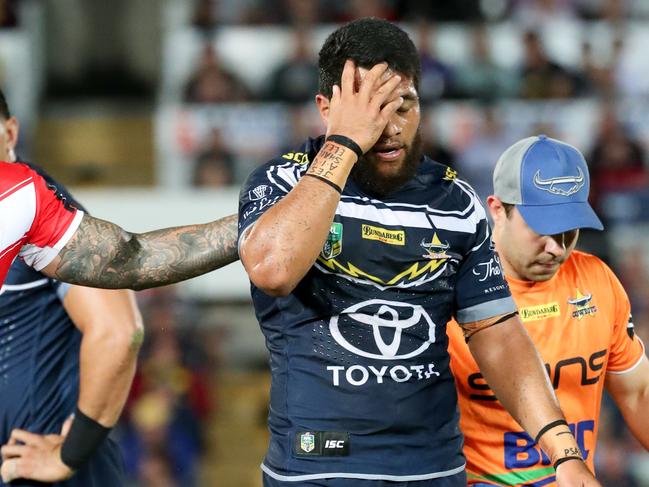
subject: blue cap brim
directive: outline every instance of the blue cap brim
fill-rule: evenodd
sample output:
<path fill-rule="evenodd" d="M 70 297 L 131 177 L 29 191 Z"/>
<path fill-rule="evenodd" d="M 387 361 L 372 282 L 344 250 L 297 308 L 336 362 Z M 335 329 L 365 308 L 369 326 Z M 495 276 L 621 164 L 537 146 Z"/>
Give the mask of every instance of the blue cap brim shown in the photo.
<path fill-rule="evenodd" d="M 574 202 L 552 205 L 515 205 L 528 225 L 537 233 L 541 235 L 553 235 L 581 228 L 590 228 L 598 230 L 603 230 L 603 225 L 600 220 L 587 202 Z"/>

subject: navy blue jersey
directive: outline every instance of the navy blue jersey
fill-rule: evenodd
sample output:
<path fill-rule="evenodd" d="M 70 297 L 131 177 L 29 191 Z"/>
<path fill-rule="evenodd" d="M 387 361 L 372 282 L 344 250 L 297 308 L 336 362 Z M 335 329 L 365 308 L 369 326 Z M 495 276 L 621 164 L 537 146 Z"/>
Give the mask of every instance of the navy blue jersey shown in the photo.
<path fill-rule="evenodd" d="M 63 423 L 74 410 L 77 403 L 79 391 L 79 356 L 81 335 L 68 316 L 62 304 L 69 285 L 47 277 L 28 266 L 19 258 L 12 263 L 0 295 L 0 445 L 7 442 L 12 429 L 18 428 L 41 434 L 59 433 Z M 71 479 L 61 485 L 115 486 L 115 476 L 108 471 L 121 469 L 121 460 L 115 446 L 107 442 L 97 452 L 104 455 L 106 466 L 94 460 Z M 39 168 L 31 165 L 50 184 L 56 186 L 58 196 L 67 203 L 82 209 L 67 191 Z M 88 474 L 95 471 L 100 472 L 106 483 L 97 484 L 88 480 Z M 35 482 L 17 480 L 11 486 L 43 485 Z"/>
<path fill-rule="evenodd" d="M 326 241 L 316 263 L 289 296 L 274 299 L 252 285 L 254 307 L 269 349 L 272 378 L 269 424 L 272 439 L 262 469 L 274 479 L 294 481 L 334 477 L 394 480 L 420 480 L 452 476 L 465 469 L 455 390 L 449 364 L 445 327 L 451 316 L 465 324 L 516 310 L 493 249 L 485 212 L 473 190 L 445 166 L 423 157 L 416 176 L 398 191 L 379 199 L 366 195 L 351 178 L 345 187 Z M 308 140 L 300 149 L 273 160 L 253 172 L 241 191 L 239 211 L 240 235 L 297 184 L 322 145 L 322 138 Z M 493 263 L 489 275 L 479 272 L 486 263 Z"/>

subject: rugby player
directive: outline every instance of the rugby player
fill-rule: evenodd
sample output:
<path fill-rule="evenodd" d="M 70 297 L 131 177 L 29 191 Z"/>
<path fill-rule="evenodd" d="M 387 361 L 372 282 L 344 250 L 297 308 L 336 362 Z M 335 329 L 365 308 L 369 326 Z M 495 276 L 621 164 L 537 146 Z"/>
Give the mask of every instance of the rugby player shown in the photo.
<path fill-rule="evenodd" d="M 111 224 L 90 218 L 64 189 L 38 168 L 15 162 L 14 148 L 18 138 L 18 121 L 10 113 L 4 95 L 0 91 L 0 160 L 0 184 L 3 188 L 0 198 L 0 238 L 3 250 L 0 259 L 4 275 L 11 264 L 6 283 L 0 292 L 0 441 L 2 448 L 2 480 L 20 486 L 43 485 L 25 478 L 48 482 L 70 479 L 58 485 L 69 487 L 114 487 L 124 484 L 122 460 L 116 445 L 106 436 L 120 414 L 129 390 L 142 337 L 140 318 L 131 292 L 70 286 L 53 279 L 54 275 L 94 285 L 143 287 L 162 284 L 166 279 L 177 280 L 183 272 L 222 266 L 236 259 L 236 217 L 230 217 L 212 224 L 142 236 L 152 247 L 138 249 L 140 236 L 130 235 Z M 59 272 L 56 267 L 44 268 L 62 248 L 71 252 L 57 259 L 59 264 L 72 266 Z M 25 241 L 24 255 L 41 273 L 13 257 Z M 101 273 L 119 273 L 120 268 L 128 269 L 130 283 Z M 75 411 L 70 432 L 59 434 L 66 418 Z M 174 234 L 186 241 L 174 243 Z M 108 234 L 98 233 L 102 227 Z M 164 266 L 174 266 L 172 272 Z"/>
<path fill-rule="evenodd" d="M 516 315 L 515 305 L 501 273 L 477 277 L 472 269 L 495 258 L 485 212 L 473 190 L 452 171 L 422 155 L 418 87 L 420 72 L 418 52 L 406 33 L 388 21 L 361 18 L 338 29 L 327 38 L 319 54 L 320 87 L 315 102 L 327 128 L 325 136 L 307 140 L 299 149 L 272 160 L 253 172 L 241 190 L 239 213 L 239 251 L 252 283 L 252 298 L 270 355 L 272 379 L 269 421 L 270 445 L 262 465 L 264 486 L 466 486 L 466 477 L 455 389 L 449 365 L 445 327 L 452 314 L 459 322 L 477 362 L 507 408 L 531 435 L 539 438 L 554 467 L 561 486 L 599 486 L 587 468 L 559 408 L 538 355 Z"/>
<path fill-rule="evenodd" d="M 628 297 L 619 281 L 608 267 L 595 256 L 574 250 L 581 228 L 603 229 L 602 225 L 588 203 L 589 183 L 588 169 L 581 152 L 566 143 L 543 136 L 535 136 L 518 141 L 505 151 L 497 163 L 494 173 L 494 194 L 486 200 L 494 224 L 494 241 L 498 256 L 475 265 L 472 271 L 479 280 L 486 280 L 491 273 L 500 273 L 502 267 L 519 310 L 520 317 L 541 355 L 569 425 L 589 468 L 593 471 L 602 393 L 605 386 L 620 408 L 631 431 L 645 448 L 649 448 L 649 424 L 646 413 L 649 408 L 649 367 L 642 342 L 634 333 Z M 448 326 L 451 367 L 456 377 L 470 486 L 556 486 L 554 471 L 549 460 L 536 443 L 505 410 L 490 387 L 491 379 L 485 379 L 457 327 Z M 511 348 L 512 357 L 520 352 Z"/>

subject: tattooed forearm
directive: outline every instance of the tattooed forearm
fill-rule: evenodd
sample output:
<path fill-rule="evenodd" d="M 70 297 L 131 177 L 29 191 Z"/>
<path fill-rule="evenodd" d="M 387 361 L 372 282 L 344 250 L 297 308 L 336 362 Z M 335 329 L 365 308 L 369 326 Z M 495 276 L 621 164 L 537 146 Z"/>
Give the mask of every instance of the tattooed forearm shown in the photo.
<path fill-rule="evenodd" d="M 200 275 L 228 264 L 238 259 L 237 248 L 237 216 L 233 215 L 210 223 L 158 230 L 141 234 L 129 233 L 112 223 L 84 215 L 82 222 L 72 238 L 59 254 L 55 277 L 63 281 L 92 287 L 141 289 L 174 283 Z"/>

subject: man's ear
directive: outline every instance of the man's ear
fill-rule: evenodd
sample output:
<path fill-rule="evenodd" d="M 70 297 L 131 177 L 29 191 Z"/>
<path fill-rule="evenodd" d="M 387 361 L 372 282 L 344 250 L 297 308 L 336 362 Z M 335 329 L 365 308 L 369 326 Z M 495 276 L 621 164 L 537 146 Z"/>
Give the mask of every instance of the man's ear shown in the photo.
<path fill-rule="evenodd" d="M 17 117 L 10 117 L 5 123 L 5 129 L 7 136 L 7 147 L 9 154 L 9 162 L 16 162 L 15 148 L 17 144 L 18 140 L 19 130 L 19 123 Z"/>
<path fill-rule="evenodd" d="M 325 125 L 328 125 L 328 120 L 330 104 L 330 99 L 325 96 L 321 94 L 317 94 L 315 98 L 316 105 L 321 118 Z"/>
<path fill-rule="evenodd" d="M 491 216 L 492 221 L 496 222 L 503 218 L 507 218 L 506 214 L 505 209 L 502 202 L 498 197 L 494 195 L 488 196 L 486 201 L 488 210 Z"/>

